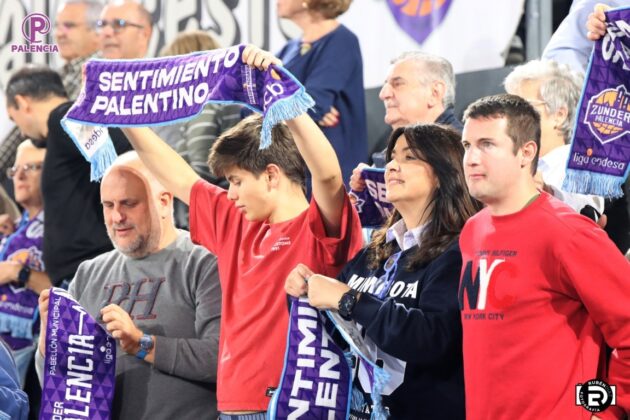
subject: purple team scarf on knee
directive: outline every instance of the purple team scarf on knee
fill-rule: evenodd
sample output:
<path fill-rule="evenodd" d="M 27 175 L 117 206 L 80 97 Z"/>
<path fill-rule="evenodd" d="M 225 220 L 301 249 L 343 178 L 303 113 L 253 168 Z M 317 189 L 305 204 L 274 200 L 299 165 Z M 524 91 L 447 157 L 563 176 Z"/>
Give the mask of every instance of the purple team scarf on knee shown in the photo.
<path fill-rule="evenodd" d="M 46 334 L 45 368 L 40 415 L 40 420 L 51 420 L 63 418 L 104 420 L 110 418 L 115 384 L 116 342 L 87 312 L 79 303 L 63 289 L 53 288 L 50 293 Z"/>
<path fill-rule="evenodd" d="M 609 197 L 618 197 L 623 194 L 621 187 L 630 171 L 630 8 L 620 8 L 606 12 L 607 33 L 600 41 L 596 42 L 591 57 L 583 90 L 578 108 L 570 155 L 567 164 L 567 171 L 562 190 L 574 193 L 591 194 Z"/>
<path fill-rule="evenodd" d="M 242 63 L 241 58 L 244 44 L 228 48 L 165 58 L 133 60 L 90 60 L 85 67 L 85 84 L 79 97 L 61 122 L 63 126 L 92 167 L 91 180 L 99 180 L 116 157 L 113 145 L 105 127 L 151 126 L 175 123 L 190 119 L 199 114 L 207 103 L 241 104 L 264 115 L 260 147 L 265 148 L 271 144 L 271 130 L 275 124 L 298 116 L 313 106 L 314 102 L 294 76 L 282 67 L 271 66 L 267 71 L 260 71 Z"/>
<path fill-rule="evenodd" d="M 391 214 L 393 210 L 393 205 L 385 198 L 386 188 L 384 178 L 384 169 L 376 168 L 364 168 L 361 173 L 361 178 L 365 180 L 366 188 L 360 192 L 353 190 L 350 191 L 351 199 L 358 213 L 363 227 L 368 228 L 374 228 L 381 227 L 385 221 Z"/>
<path fill-rule="evenodd" d="M 272 420 L 277 419 L 342 420 L 348 418 L 352 376 L 350 367 L 343 353 L 332 340 L 324 327 L 324 321 L 320 312 L 308 304 L 308 298 L 292 299 L 284 367 L 279 387 L 275 392 L 269 406 L 267 418 Z"/>

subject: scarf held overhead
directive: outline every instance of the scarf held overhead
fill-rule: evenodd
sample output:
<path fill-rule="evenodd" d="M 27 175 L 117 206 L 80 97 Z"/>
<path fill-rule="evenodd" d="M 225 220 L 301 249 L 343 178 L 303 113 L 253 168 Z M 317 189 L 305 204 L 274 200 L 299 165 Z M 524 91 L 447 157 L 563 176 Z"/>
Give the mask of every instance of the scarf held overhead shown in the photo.
<path fill-rule="evenodd" d="M 115 384 L 116 342 L 87 312 L 78 302 L 63 289 L 53 288 L 50 293 L 46 334 L 45 369 L 40 416 L 40 420 L 52 420 L 62 418 L 81 418 L 101 420 L 110 419 Z"/>
<path fill-rule="evenodd" d="M 242 63 L 241 58 L 244 44 L 228 48 L 165 58 L 136 60 L 90 60 L 85 67 L 85 84 L 79 97 L 61 123 L 83 155 L 92 165 L 91 180 L 99 180 L 117 156 L 106 127 L 153 126 L 170 124 L 190 119 L 199 114 L 207 103 L 240 104 L 264 115 L 260 147 L 265 148 L 271 144 L 271 129 L 279 122 L 297 117 L 313 106 L 314 102 L 299 82 L 283 68 L 272 66 L 267 71 L 261 71 Z"/>
<path fill-rule="evenodd" d="M 567 164 L 567 172 L 562 189 L 569 192 L 598 195 L 608 197 L 618 197 L 622 195 L 621 186 L 629 174 L 630 150 L 630 8 L 620 8 L 606 12 L 607 34 L 595 44 L 591 57 L 585 83 L 578 108 L 570 155 Z"/>

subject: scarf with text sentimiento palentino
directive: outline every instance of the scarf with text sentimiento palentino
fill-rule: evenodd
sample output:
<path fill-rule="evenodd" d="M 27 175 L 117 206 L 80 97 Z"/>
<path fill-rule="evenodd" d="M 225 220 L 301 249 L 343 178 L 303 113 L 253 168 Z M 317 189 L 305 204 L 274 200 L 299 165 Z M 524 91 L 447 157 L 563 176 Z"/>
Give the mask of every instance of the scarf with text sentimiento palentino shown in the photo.
<path fill-rule="evenodd" d="M 279 122 L 297 117 L 313 106 L 314 102 L 294 76 L 282 67 L 270 66 L 268 70 L 261 71 L 243 64 L 241 58 L 244 45 L 237 45 L 229 48 L 155 59 L 127 60 L 109 60 L 91 59 L 85 66 L 85 84 L 79 97 L 62 120 L 62 125 L 86 159 L 91 163 L 91 180 L 99 180 L 117 156 L 106 127 L 155 126 L 185 121 L 198 115 L 207 103 L 239 104 L 263 114 L 260 148 L 267 148 L 271 143 L 271 129 Z"/>
<path fill-rule="evenodd" d="M 45 367 L 40 414 L 39 420 L 75 419 L 110 420 L 115 384 L 116 348 L 115 341 L 66 290 L 54 287 L 50 292 L 46 332 Z"/>
<path fill-rule="evenodd" d="M 577 113 L 570 154 L 567 164 L 567 171 L 562 189 L 569 192 L 598 195 L 606 197 L 619 197 L 623 194 L 621 186 L 630 172 L 630 7 L 611 10 L 606 13 L 607 34 L 596 43 L 592 53 Z"/>

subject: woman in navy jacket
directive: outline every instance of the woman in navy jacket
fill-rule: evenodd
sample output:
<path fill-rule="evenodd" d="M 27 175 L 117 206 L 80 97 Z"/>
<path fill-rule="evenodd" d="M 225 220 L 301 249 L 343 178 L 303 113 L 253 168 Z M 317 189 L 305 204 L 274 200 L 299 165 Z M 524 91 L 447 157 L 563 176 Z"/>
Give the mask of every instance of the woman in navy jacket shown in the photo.
<path fill-rule="evenodd" d="M 303 32 L 301 37 L 290 40 L 276 56 L 283 61 L 284 65 L 305 87 L 307 91 L 313 98 L 316 104 L 309 112 L 314 121 L 318 122 L 336 152 L 341 167 L 345 182 L 348 182 L 354 168 L 361 162 L 365 162 L 368 156 L 366 108 L 363 81 L 363 68 L 362 57 L 358 39 L 348 28 L 338 22 L 337 17 L 348 9 L 352 0 L 277 0 L 278 15 L 295 23 Z"/>
<path fill-rule="evenodd" d="M 322 309 L 340 309 L 340 314 L 358 323 L 374 358 L 391 376 L 382 393 L 383 404 L 394 419 L 463 419 L 465 414 L 462 357 L 461 325 L 457 295 L 462 262 L 458 244 L 458 235 L 467 219 L 479 209 L 478 205 L 468 194 L 462 168 L 463 150 L 460 135 L 449 128 L 429 124 L 398 128 L 391 136 L 386 152 L 387 162 L 385 176 L 387 199 L 395 206 L 395 211 L 384 227 L 377 231 L 372 242 L 347 264 L 337 280 L 314 274 L 306 266 L 300 265 L 289 275 L 285 288 L 290 295 L 299 296 L 307 293 L 312 306 Z M 365 403 L 362 408 L 351 412 L 353 418 L 369 418 L 371 406 L 366 370 L 358 367 L 354 385 L 362 391 Z"/>

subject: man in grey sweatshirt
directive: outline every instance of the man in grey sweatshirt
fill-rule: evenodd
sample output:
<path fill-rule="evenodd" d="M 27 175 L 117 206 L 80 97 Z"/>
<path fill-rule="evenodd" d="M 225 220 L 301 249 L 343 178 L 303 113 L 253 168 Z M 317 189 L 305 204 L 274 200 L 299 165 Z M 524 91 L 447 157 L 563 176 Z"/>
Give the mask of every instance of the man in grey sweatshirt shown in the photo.
<path fill-rule="evenodd" d="M 81 264 L 69 288 L 70 294 L 96 319 L 101 319 L 104 326 L 119 344 L 116 366 L 116 383 L 112 417 L 123 419 L 187 419 L 216 418 L 216 377 L 221 297 L 216 258 L 205 249 L 192 243 L 187 232 L 177 230 L 173 224 L 172 194 L 164 189 L 148 171 L 133 152 L 120 155 L 101 181 L 101 196 L 105 222 L 109 236 L 116 249 Z M 44 291 L 39 300 L 42 323 L 37 360 L 38 374 L 43 381 L 43 360 L 49 291 Z"/>

